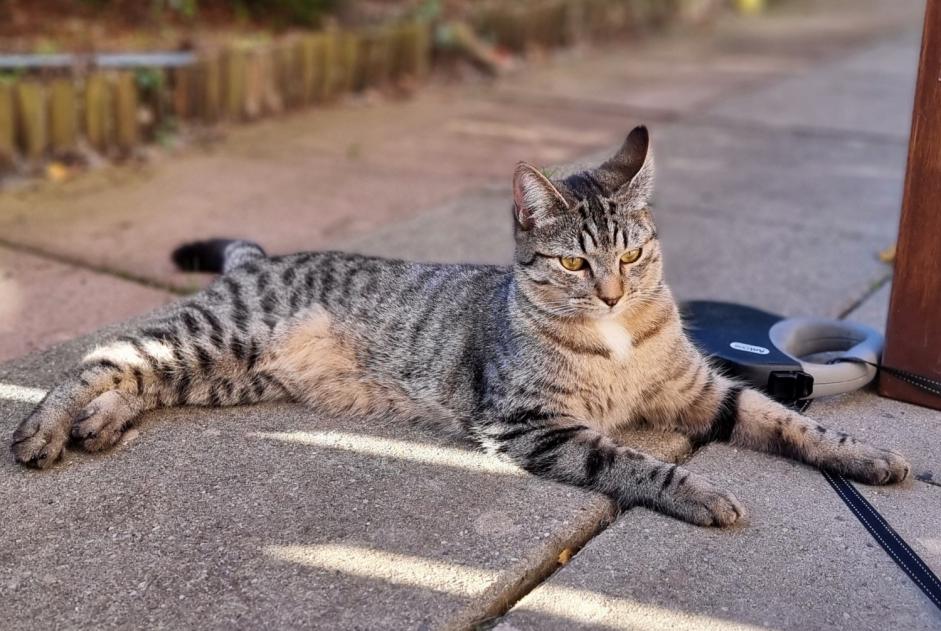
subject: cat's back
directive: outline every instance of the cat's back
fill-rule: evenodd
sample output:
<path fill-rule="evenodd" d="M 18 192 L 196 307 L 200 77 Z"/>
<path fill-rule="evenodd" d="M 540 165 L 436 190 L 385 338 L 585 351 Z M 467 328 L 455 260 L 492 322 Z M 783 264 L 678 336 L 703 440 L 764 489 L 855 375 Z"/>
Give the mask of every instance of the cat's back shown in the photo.
<path fill-rule="evenodd" d="M 422 263 L 337 252 L 319 252 L 276 257 L 256 269 L 242 270 L 244 285 L 251 275 L 272 285 L 259 291 L 262 311 L 274 305 L 283 313 L 273 335 L 268 366 L 302 398 L 333 409 L 382 414 L 411 410 L 410 416 L 450 416 L 474 405 L 474 374 L 505 326 L 505 294 L 511 278 L 510 269 L 494 266 Z"/>

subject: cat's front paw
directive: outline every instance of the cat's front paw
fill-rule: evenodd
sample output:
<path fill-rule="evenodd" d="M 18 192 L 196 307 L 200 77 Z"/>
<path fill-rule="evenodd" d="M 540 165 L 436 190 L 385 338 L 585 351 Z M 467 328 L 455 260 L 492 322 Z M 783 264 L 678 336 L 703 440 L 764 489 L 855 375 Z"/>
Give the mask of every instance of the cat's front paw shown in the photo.
<path fill-rule="evenodd" d="M 56 424 L 45 424 L 38 415 L 31 415 L 18 426 L 13 435 L 11 448 L 16 461 L 24 465 L 41 469 L 50 466 L 59 458 L 68 438 L 67 428 Z"/>
<path fill-rule="evenodd" d="M 833 468 L 836 472 L 859 482 L 872 485 L 882 485 L 898 483 L 908 478 L 912 467 L 903 456 L 893 451 L 872 447 L 861 443 L 857 443 L 848 457 L 840 459 L 839 463 Z"/>
<path fill-rule="evenodd" d="M 664 509 L 671 514 L 695 525 L 706 526 L 727 527 L 739 522 L 746 516 L 745 509 L 733 494 L 717 487 L 703 477 L 690 473 L 682 485 L 675 489 L 670 497 L 665 499 Z"/>

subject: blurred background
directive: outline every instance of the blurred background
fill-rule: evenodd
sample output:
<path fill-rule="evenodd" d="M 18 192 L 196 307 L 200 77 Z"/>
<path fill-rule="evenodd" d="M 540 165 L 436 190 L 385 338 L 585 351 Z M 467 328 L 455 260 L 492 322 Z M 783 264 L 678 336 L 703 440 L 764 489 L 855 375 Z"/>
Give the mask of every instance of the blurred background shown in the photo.
<path fill-rule="evenodd" d="M 896 226 L 923 3 L 916 1 L 826 0 L 244 0 L 0 0 L 0 360 L 10 359 L 150 310 L 204 285 L 210 279 L 174 271 L 167 255 L 180 241 L 211 236 L 252 238 L 274 253 L 321 248 L 345 248 L 407 258 L 507 262 L 511 254 L 508 190 L 513 164 L 522 159 L 559 173 L 603 159 L 636 123 L 650 124 L 661 171 L 655 210 L 668 247 L 668 278 L 682 297 L 730 298 L 784 311 L 842 315 L 858 297 L 887 283 Z"/>

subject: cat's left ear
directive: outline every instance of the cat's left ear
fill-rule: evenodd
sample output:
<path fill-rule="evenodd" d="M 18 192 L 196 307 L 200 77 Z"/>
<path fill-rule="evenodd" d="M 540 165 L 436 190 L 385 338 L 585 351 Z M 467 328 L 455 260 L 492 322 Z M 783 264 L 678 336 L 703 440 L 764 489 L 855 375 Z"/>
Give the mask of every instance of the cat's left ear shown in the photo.
<path fill-rule="evenodd" d="M 630 132 L 622 146 L 615 155 L 600 166 L 596 171 L 595 176 L 610 192 L 611 197 L 620 203 L 632 208 L 640 208 L 647 205 L 653 192 L 654 176 L 655 168 L 649 133 L 645 126 L 637 126 Z"/>

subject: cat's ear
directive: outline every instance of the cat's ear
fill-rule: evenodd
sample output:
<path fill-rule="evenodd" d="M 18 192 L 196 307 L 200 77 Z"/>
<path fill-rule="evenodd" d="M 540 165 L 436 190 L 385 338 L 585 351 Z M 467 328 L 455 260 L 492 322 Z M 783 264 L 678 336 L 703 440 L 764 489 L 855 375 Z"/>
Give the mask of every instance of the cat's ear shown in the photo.
<path fill-rule="evenodd" d="M 520 162 L 515 169 L 513 183 L 514 213 L 518 225 L 524 230 L 528 230 L 557 213 L 568 209 L 568 204 L 556 187 L 541 173 L 534 167 L 526 163 Z"/>
<path fill-rule="evenodd" d="M 624 204 L 637 208 L 647 205 L 653 192 L 654 174 L 654 160 L 648 131 L 645 126 L 637 126 L 630 132 L 622 146 L 615 155 L 600 166 L 595 173 L 596 178 L 608 189 L 612 198 Z"/>

